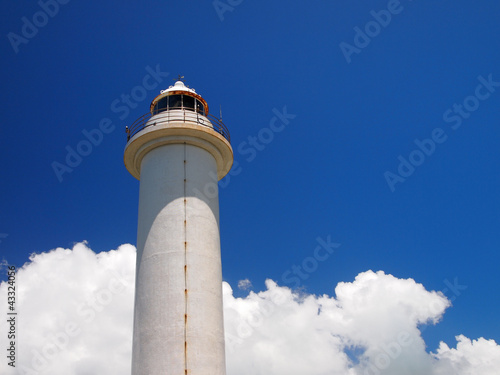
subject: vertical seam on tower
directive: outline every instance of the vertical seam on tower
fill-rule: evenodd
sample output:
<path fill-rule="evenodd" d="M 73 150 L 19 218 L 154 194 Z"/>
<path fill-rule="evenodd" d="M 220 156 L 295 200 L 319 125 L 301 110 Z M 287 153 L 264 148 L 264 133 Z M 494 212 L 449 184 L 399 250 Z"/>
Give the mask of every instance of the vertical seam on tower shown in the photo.
<path fill-rule="evenodd" d="M 185 297 L 184 324 L 184 359 L 185 375 L 189 374 L 188 373 L 187 350 L 187 328 L 188 306 L 188 298 L 187 275 L 187 193 L 187 181 L 186 166 L 187 162 L 186 157 L 186 144 L 184 141 L 184 166 L 183 164 L 184 172 L 184 281 L 185 291 L 184 289 Z"/>

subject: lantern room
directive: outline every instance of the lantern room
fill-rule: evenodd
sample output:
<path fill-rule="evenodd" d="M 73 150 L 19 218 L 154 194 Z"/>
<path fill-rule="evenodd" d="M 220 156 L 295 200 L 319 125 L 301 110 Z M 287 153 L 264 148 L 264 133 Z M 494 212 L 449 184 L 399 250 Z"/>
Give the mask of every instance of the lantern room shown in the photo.
<path fill-rule="evenodd" d="M 187 110 L 199 113 L 204 116 L 208 113 L 208 105 L 206 101 L 192 89 L 185 86 L 184 82 L 178 80 L 174 86 L 170 86 L 167 90 L 163 90 L 152 102 L 150 108 L 151 114 L 155 115 L 164 111 L 175 110 Z"/>

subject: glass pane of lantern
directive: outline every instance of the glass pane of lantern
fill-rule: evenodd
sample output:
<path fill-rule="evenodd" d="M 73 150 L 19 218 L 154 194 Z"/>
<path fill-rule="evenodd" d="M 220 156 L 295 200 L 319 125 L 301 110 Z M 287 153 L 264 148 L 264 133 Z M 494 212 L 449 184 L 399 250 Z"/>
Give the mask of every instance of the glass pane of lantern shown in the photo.
<path fill-rule="evenodd" d="M 168 103 L 169 109 L 174 109 L 183 107 L 182 106 L 182 96 L 180 95 L 173 95 L 168 97 Z"/>
<path fill-rule="evenodd" d="M 193 110 L 195 109 L 195 98 L 192 97 L 187 95 L 183 95 L 183 104 L 184 108 L 187 108 Z"/>
<path fill-rule="evenodd" d="M 203 104 L 198 100 L 196 100 L 197 107 L 197 111 L 203 115 L 205 115 L 205 112 Z"/>

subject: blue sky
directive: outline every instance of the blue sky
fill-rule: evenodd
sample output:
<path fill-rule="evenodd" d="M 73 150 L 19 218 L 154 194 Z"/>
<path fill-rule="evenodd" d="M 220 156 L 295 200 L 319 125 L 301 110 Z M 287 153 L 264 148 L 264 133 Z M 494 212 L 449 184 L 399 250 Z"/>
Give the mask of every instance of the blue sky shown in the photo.
<path fill-rule="evenodd" d="M 0 159 L 4 162 L 0 190 L 0 255 L 11 264 L 24 265 L 30 255 L 86 240 L 94 251 L 107 251 L 127 242 L 135 245 L 139 183 L 123 167 L 124 128 L 149 110 L 149 102 L 179 74 L 206 99 L 215 116 L 221 106 L 238 166 L 220 185 L 221 241 L 224 279 L 235 287 L 240 279 L 250 278 L 255 290 L 263 290 L 266 277 L 288 287 L 284 275 L 313 255 L 319 237 L 340 244 L 333 255 L 300 278 L 300 287 L 311 294 L 331 294 L 339 281 L 352 281 L 360 272 L 381 270 L 400 278 L 412 278 L 429 290 L 442 291 L 453 303 L 442 322 L 423 331 L 429 349 L 435 349 L 440 340 L 453 344 L 455 334 L 500 340 L 498 321 L 500 283 L 498 279 L 500 233 L 499 200 L 500 51 L 498 47 L 500 4 L 495 1 L 416 0 L 356 2 L 310 1 L 266 2 L 234 1 L 218 12 L 212 2 L 172 2 L 150 1 L 128 4 L 115 1 L 92 3 L 73 0 L 49 9 L 53 16 L 43 16 L 41 5 L 35 2 L 3 2 L 1 15 L 2 125 L 0 129 Z M 65 164 L 67 155 L 104 121 L 107 131 L 72 168 L 58 177 L 53 168 L 54 162 Z M 281 131 L 269 130 L 271 119 L 285 111 L 289 115 Z M 32 31 L 25 21 L 42 25 Z"/>

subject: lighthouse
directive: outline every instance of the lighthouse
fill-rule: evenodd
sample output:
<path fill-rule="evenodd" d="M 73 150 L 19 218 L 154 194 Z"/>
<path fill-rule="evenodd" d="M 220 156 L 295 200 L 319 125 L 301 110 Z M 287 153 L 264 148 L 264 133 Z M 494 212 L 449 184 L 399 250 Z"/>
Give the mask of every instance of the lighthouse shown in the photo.
<path fill-rule="evenodd" d="M 124 162 L 127 169 L 140 183 L 137 241 L 137 253 L 132 362 L 132 375 L 225 375 L 225 356 L 222 293 L 222 281 L 217 180 L 223 178 L 232 167 L 233 157 L 229 132 L 221 120 L 211 115 L 206 101 L 193 89 L 186 86 L 180 76 L 174 85 L 163 91 L 152 101 L 149 112 L 127 127 L 127 142 L 124 153 Z"/>

